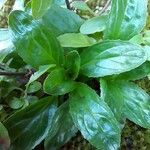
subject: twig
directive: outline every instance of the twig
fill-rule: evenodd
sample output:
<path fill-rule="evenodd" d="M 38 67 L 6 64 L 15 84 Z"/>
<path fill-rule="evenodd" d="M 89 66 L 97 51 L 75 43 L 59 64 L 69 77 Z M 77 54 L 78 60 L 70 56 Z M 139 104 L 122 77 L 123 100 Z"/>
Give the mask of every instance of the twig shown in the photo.
<path fill-rule="evenodd" d="M 67 8 L 70 10 L 71 10 L 71 8 L 69 0 L 65 0 Z"/>
<path fill-rule="evenodd" d="M 106 11 L 109 6 L 111 2 L 111 0 L 108 0 L 104 7 L 102 9 L 99 14 L 101 15 L 102 14 Z"/>
<path fill-rule="evenodd" d="M 27 73 L 21 72 L 0 72 L 0 76 L 25 76 L 26 74 Z"/>

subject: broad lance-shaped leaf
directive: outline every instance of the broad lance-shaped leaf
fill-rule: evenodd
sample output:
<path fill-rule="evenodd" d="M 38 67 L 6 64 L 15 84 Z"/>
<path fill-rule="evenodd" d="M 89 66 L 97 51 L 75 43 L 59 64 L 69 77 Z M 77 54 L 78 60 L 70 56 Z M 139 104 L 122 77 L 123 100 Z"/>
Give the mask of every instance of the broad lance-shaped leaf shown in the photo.
<path fill-rule="evenodd" d="M 76 85 L 77 84 L 73 81 L 66 78 L 65 71 L 63 68 L 58 68 L 54 70 L 47 76 L 47 77 L 44 82 L 43 87 L 45 93 L 52 95 L 63 95 L 70 92 L 70 91 L 74 90 L 74 89 Z"/>
<path fill-rule="evenodd" d="M 136 68 L 142 64 L 146 61 L 146 55 L 144 51 L 141 46 L 135 45 L 128 42 L 118 41 L 105 41 L 100 43 L 99 43 L 92 46 L 84 50 L 81 54 L 81 73 L 89 77 L 101 77 L 116 74 L 118 74 L 129 71 L 135 68 Z"/>
<path fill-rule="evenodd" d="M 10 145 L 10 140 L 8 132 L 4 125 L 0 122 L 0 150 L 5 150 L 9 149 Z"/>
<path fill-rule="evenodd" d="M 136 35 L 141 32 L 141 31 L 144 27 L 146 23 L 147 13 L 147 0 L 112 0 L 112 4 L 110 13 L 107 25 L 107 27 L 104 34 L 105 39 L 118 39 L 127 40 L 131 39 L 134 35 Z"/>
<path fill-rule="evenodd" d="M 105 101 L 109 106 L 114 113 L 117 119 L 118 119 L 122 118 L 122 116 L 145 128 L 150 128 L 150 96 L 143 90 L 139 87 L 132 83 L 125 81 L 122 80 L 118 81 L 104 81 L 103 79 L 103 83 L 101 87 L 103 92 L 106 94 L 102 96 Z"/>
<path fill-rule="evenodd" d="M 92 34 L 98 32 L 104 31 L 106 28 L 106 22 L 108 18 L 108 16 L 104 15 L 106 16 L 100 16 L 94 17 L 90 19 L 89 19 L 82 24 L 80 28 L 80 32 L 83 34 Z"/>
<path fill-rule="evenodd" d="M 66 75 L 67 75 L 69 79 L 71 79 L 75 80 L 78 76 L 80 68 L 80 65 L 81 61 L 80 56 L 78 52 L 78 51 L 73 50 L 73 51 L 67 53 L 66 58 L 65 66 L 66 68 Z"/>
<path fill-rule="evenodd" d="M 52 5 L 50 9 L 46 12 L 42 18 L 42 21 L 47 27 L 52 28 L 53 31 L 57 36 L 62 34 L 69 33 L 76 33 L 78 32 L 81 25 L 82 25 L 83 21 L 76 13 L 67 9 L 61 7 L 57 5 Z"/>
<path fill-rule="evenodd" d="M 62 47 L 71 47 L 75 48 L 86 47 L 90 46 L 96 43 L 96 40 L 94 38 L 90 37 L 89 37 L 86 35 L 84 35 L 80 33 L 67 33 L 62 35 L 61 35 L 57 38 L 60 43 Z"/>
<path fill-rule="evenodd" d="M 31 65 L 36 68 L 37 68 L 42 65 L 53 64 L 61 65 L 63 62 L 63 50 L 59 44 L 59 43 L 55 37 L 49 29 L 41 23 L 37 21 L 33 20 L 32 16 L 31 16 L 26 13 L 22 11 L 15 11 L 10 14 L 9 19 L 9 25 L 12 32 L 13 40 L 13 42 L 19 55 L 22 57 L 25 62 Z"/>
<path fill-rule="evenodd" d="M 11 150 L 17 150 L 19 149 L 24 150 L 28 150 L 32 149 L 42 141 L 47 135 L 48 131 L 51 127 L 52 120 L 55 113 L 57 109 L 57 99 L 54 97 L 46 97 L 31 105 L 17 112 L 8 118 L 4 123 L 4 124 L 8 130 L 11 140 Z"/>
<path fill-rule="evenodd" d="M 70 115 L 69 110 L 69 105 L 68 101 L 66 102 L 60 106 L 55 114 L 54 118 L 53 119 L 52 126 L 45 141 L 45 150 L 56 150 L 58 149 L 70 140 L 76 134 L 78 130 L 75 126 Z"/>
<path fill-rule="evenodd" d="M 86 139 L 94 146 L 98 149 L 104 150 L 114 150 L 118 149 L 120 142 L 120 131 L 119 124 L 116 120 L 112 112 L 108 106 L 96 93 L 96 92 L 86 85 L 84 84 L 79 84 L 76 89 L 72 92 L 71 92 L 69 100 L 70 104 L 70 112 L 74 122 L 76 126 L 81 132 L 85 139 Z"/>
<path fill-rule="evenodd" d="M 51 5 L 53 4 L 54 0 L 32 0 L 31 4 L 32 8 L 32 14 L 36 19 L 37 17 L 37 19 L 42 17 Z"/>

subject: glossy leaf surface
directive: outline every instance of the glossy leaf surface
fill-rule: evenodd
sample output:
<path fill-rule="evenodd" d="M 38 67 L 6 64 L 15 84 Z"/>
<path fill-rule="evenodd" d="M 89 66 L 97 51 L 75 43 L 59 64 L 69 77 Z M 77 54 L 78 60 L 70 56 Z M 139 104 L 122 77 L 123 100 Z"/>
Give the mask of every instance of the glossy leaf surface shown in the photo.
<path fill-rule="evenodd" d="M 14 46 L 11 40 L 9 30 L 5 29 L 0 29 L 0 36 L 1 34 L 0 39 L 0 63 L 2 63 L 2 62 L 6 56 L 14 50 Z"/>
<path fill-rule="evenodd" d="M 32 9 L 32 15 L 36 18 L 41 18 L 44 14 L 46 11 L 51 5 L 54 1 L 55 0 L 32 0 L 32 5 L 31 3 Z"/>
<path fill-rule="evenodd" d="M 104 87 L 104 83 L 102 84 L 103 93 L 105 93 L 105 97 L 104 95 L 103 98 L 107 103 L 110 107 L 111 109 L 114 113 L 118 120 L 119 119 L 123 116 L 122 115 L 135 123 L 145 128 L 150 128 L 150 96 L 143 90 L 134 84 L 126 81 L 109 81 L 107 82 L 105 81 L 106 86 L 105 84 L 105 90 L 103 87 Z"/>
<path fill-rule="evenodd" d="M 42 18 L 42 20 L 45 24 L 47 27 L 51 28 L 56 35 L 64 34 L 65 33 L 69 33 L 78 32 L 80 27 L 83 22 L 83 20 L 75 13 L 74 12 L 67 9 L 61 7 L 57 5 L 52 5 L 51 7 L 45 14 Z"/>
<path fill-rule="evenodd" d="M 76 84 L 74 83 L 76 82 L 66 79 L 65 72 L 65 70 L 61 68 L 58 69 L 56 69 L 51 72 L 47 77 L 44 82 L 43 87 L 45 93 L 53 95 L 63 95 L 73 90 L 74 89 Z"/>
<path fill-rule="evenodd" d="M 59 43 L 52 33 L 48 28 L 37 21 L 33 20 L 31 16 L 24 12 L 20 11 L 15 11 L 10 14 L 9 19 L 9 23 L 12 33 L 13 38 L 13 42 L 19 55 L 22 57 L 25 62 L 31 65 L 36 68 L 37 68 L 42 65 L 52 64 L 56 64 L 59 65 L 63 63 L 63 50 L 59 44 Z"/>
<path fill-rule="evenodd" d="M 80 63 L 81 61 L 80 56 L 78 52 L 74 50 L 75 51 L 72 51 L 68 53 L 67 53 L 66 57 L 66 61 L 65 66 L 67 70 L 66 73 L 69 78 L 74 80 L 75 79 L 76 79 L 79 73 L 80 67 Z"/>
<path fill-rule="evenodd" d="M 68 101 L 67 101 L 58 108 L 58 110 L 57 110 L 52 123 L 53 125 L 51 129 L 48 134 L 48 136 L 45 141 L 45 150 L 49 150 L 51 149 L 55 150 L 58 149 L 70 140 L 75 135 L 78 130 L 75 126 L 69 113 L 69 108 Z"/>
<path fill-rule="evenodd" d="M 56 98 L 49 97 L 45 97 L 47 98 L 42 99 L 35 103 L 17 112 L 8 118 L 4 123 L 4 124 L 8 130 L 11 140 L 11 149 L 13 150 L 20 149 L 25 150 L 29 149 L 28 150 L 32 149 L 42 141 L 47 135 L 48 131 L 51 126 L 52 119 L 54 115 L 57 108 L 56 102 L 57 102 Z"/>
<path fill-rule="evenodd" d="M 147 11 L 147 0 L 142 0 L 144 1 L 138 0 L 112 0 L 111 10 L 110 13 L 109 18 L 107 23 L 107 27 L 105 31 L 105 39 L 117 39 L 128 40 L 139 33 L 144 27 L 146 23 Z"/>
<path fill-rule="evenodd" d="M 59 41 L 62 47 L 71 47 L 75 48 L 86 47 L 90 46 L 96 43 L 96 40 L 93 38 L 89 37 L 86 35 L 80 34 L 82 33 L 68 33 L 61 35 L 57 38 Z"/>
<path fill-rule="evenodd" d="M 102 100 L 100 98 L 96 93 L 96 92 L 86 85 L 84 84 L 79 84 L 77 88 L 70 94 L 70 112 L 74 122 L 77 127 L 81 132 L 85 139 L 86 139 L 93 145 L 98 149 L 115 150 L 119 147 L 120 141 L 120 132 L 119 125 L 114 116 L 112 112 L 106 103 Z"/>
<path fill-rule="evenodd" d="M 89 19 L 82 24 L 80 28 L 80 32 L 83 34 L 92 34 L 98 32 L 104 31 L 106 27 L 106 23 L 107 19 L 108 16 L 96 16 L 98 17 L 94 17 L 90 19 Z"/>
<path fill-rule="evenodd" d="M 81 54 L 81 73 L 89 77 L 101 77 L 109 75 L 118 74 L 129 71 L 135 68 L 136 68 L 142 64 L 146 61 L 146 55 L 144 51 L 140 46 L 132 44 L 128 42 L 118 41 L 105 41 L 98 44 L 92 46 L 87 49 L 84 50 Z"/>
<path fill-rule="evenodd" d="M 119 80 L 135 80 L 133 81 L 141 79 L 149 75 L 150 73 L 150 62 L 146 61 L 148 62 L 146 62 L 137 68 L 132 70 L 128 72 L 123 73 L 118 76 L 116 76 L 116 79 Z"/>

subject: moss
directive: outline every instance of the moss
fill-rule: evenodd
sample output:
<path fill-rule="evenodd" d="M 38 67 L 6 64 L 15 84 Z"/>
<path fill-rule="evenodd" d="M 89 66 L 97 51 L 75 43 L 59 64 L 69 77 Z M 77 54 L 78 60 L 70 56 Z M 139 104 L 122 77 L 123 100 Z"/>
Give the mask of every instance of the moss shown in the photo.
<path fill-rule="evenodd" d="M 7 28 L 8 26 L 8 22 L 7 24 L 8 18 L 8 16 L 12 9 L 15 2 L 15 0 L 6 0 L 6 1 L 0 11 L 0 28 Z"/>

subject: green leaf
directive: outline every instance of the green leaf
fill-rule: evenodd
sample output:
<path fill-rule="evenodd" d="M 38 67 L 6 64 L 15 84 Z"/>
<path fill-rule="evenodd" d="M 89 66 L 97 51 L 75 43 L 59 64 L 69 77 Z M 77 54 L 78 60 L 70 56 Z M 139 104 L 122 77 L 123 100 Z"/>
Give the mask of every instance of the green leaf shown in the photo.
<path fill-rule="evenodd" d="M 129 119 L 130 120 L 144 128 L 150 128 L 150 96 L 143 90 L 134 84 L 126 81 L 119 81 L 113 80 L 115 81 L 105 81 L 105 84 L 107 84 L 105 87 L 105 91 L 102 86 L 103 92 L 103 93 L 105 92 L 105 95 L 103 99 L 105 100 L 111 109 L 114 113 L 118 120 L 119 119 L 122 117 L 122 116 Z M 106 87 L 107 85 L 107 89 Z"/>
<path fill-rule="evenodd" d="M 52 150 L 58 149 L 70 140 L 76 134 L 78 130 L 75 126 L 69 113 L 69 105 L 68 101 L 66 102 L 60 106 L 55 114 L 54 118 L 52 123 L 53 125 L 48 134 L 48 136 L 45 141 L 45 150 L 47 150 L 54 149 Z"/>
<path fill-rule="evenodd" d="M 61 34 L 67 33 L 78 32 L 81 25 L 82 25 L 83 21 L 77 14 L 72 11 L 69 10 L 61 7 L 57 5 L 52 5 L 51 7 L 45 14 L 42 18 L 42 22 L 44 22 L 46 26 L 52 29 L 54 31 L 57 36 Z"/>
<path fill-rule="evenodd" d="M 36 81 L 33 82 L 29 85 L 27 89 L 27 93 L 32 93 L 36 92 L 40 90 L 42 86 L 40 82 Z"/>
<path fill-rule="evenodd" d="M 83 34 L 92 34 L 98 32 L 104 31 L 106 27 L 106 21 L 108 17 L 109 16 L 99 16 L 89 19 L 82 24 L 80 28 L 80 32 Z"/>
<path fill-rule="evenodd" d="M 84 84 L 79 84 L 75 90 L 70 94 L 70 112 L 74 122 L 77 127 L 81 132 L 85 139 L 86 139 L 94 146 L 98 149 L 113 150 L 114 150 L 118 149 L 120 142 L 120 130 L 119 125 L 114 116 L 112 112 L 105 102 L 102 100 L 100 98 L 96 93 L 96 92 Z"/>
<path fill-rule="evenodd" d="M 109 75 L 118 74 L 129 71 L 135 68 L 136 68 L 142 64 L 146 61 L 146 56 L 144 50 L 140 46 L 132 44 L 128 42 L 118 41 L 105 41 L 100 43 L 99 43 L 88 48 L 84 50 L 81 54 L 81 73 L 89 77 L 101 77 Z"/>
<path fill-rule="evenodd" d="M 8 132 L 4 125 L 0 122 L 0 148 L 1 150 L 5 150 L 9 149 L 10 145 L 10 140 Z"/>
<path fill-rule="evenodd" d="M 120 87 L 117 85 L 119 85 L 117 81 L 116 81 L 117 83 L 115 84 L 115 81 L 113 82 L 110 81 L 110 82 L 103 79 L 100 80 L 101 97 L 108 105 L 111 109 L 115 116 L 118 122 L 122 123 L 122 120 L 125 118 L 123 112 L 124 114 L 124 103 L 123 98 L 124 98 L 120 90 Z"/>
<path fill-rule="evenodd" d="M 29 80 L 29 81 L 26 86 L 28 87 L 29 85 L 30 84 L 36 80 L 46 72 L 50 69 L 56 66 L 57 65 L 52 64 L 50 65 L 48 65 L 40 66 L 38 71 L 31 75 L 30 79 Z"/>
<path fill-rule="evenodd" d="M 89 6 L 83 1 L 73 1 L 72 4 L 73 7 L 77 9 L 83 10 L 87 11 L 85 10 L 90 10 Z"/>
<path fill-rule="evenodd" d="M 57 38 L 59 41 L 62 47 L 71 47 L 75 48 L 86 47 L 90 46 L 96 43 L 96 40 L 93 38 L 89 37 L 86 35 L 80 34 L 82 33 L 68 33 L 61 35 Z"/>
<path fill-rule="evenodd" d="M 74 8 L 85 11 L 89 11 L 91 14 L 95 15 L 95 14 L 84 1 L 74 1 L 71 3 Z"/>
<path fill-rule="evenodd" d="M 132 42 L 130 43 L 139 44 L 143 44 L 144 42 L 144 40 L 142 34 L 137 34 L 139 35 L 136 35 L 128 41 Z"/>
<path fill-rule="evenodd" d="M 69 75 L 69 78 L 75 80 L 78 76 L 80 68 L 80 63 L 81 61 L 80 56 L 78 52 L 74 50 L 75 51 L 72 51 L 68 53 L 67 53 L 66 57 L 66 61 L 65 66 L 67 70 L 66 73 L 68 77 Z"/>
<path fill-rule="evenodd" d="M 37 19 L 41 18 L 50 7 L 53 3 L 55 1 L 53 0 L 32 0 L 31 7 L 32 5 L 32 13 L 33 17 Z"/>
<path fill-rule="evenodd" d="M 26 13 L 22 11 L 15 11 L 10 14 L 9 19 L 9 23 L 12 33 L 13 38 L 13 42 L 19 55 L 21 56 L 26 63 L 31 65 L 36 68 L 37 68 L 42 65 L 54 64 L 61 65 L 63 62 L 63 50 L 59 44 L 59 43 L 55 37 L 49 29 L 45 26 L 37 21 L 33 20 L 32 16 L 31 16 Z"/>
<path fill-rule="evenodd" d="M 25 103 L 24 99 L 22 98 L 18 98 L 14 97 L 13 99 L 8 102 L 8 105 L 13 109 L 18 109 L 22 107 Z"/>
<path fill-rule="evenodd" d="M 117 76 L 116 77 L 117 80 L 135 80 L 133 81 L 141 79 L 149 75 L 150 73 L 150 62 L 146 62 L 137 68 L 127 72 L 121 74 Z"/>
<path fill-rule="evenodd" d="M 132 38 L 134 36 L 140 33 L 141 31 L 144 27 L 146 23 L 147 13 L 147 0 L 142 0 L 144 1 L 138 0 L 112 0 L 112 4 L 110 13 L 109 18 L 107 23 L 107 27 L 104 35 L 105 39 L 117 39 L 128 40 Z"/>
<path fill-rule="evenodd" d="M 9 30 L 5 29 L 0 29 L 0 35 L 3 35 L 1 36 L 0 37 L 0 63 L 2 63 L 2 62 L 6 56 L 14 50 L 14 46 L 10 38 L 10 35 Z"/>
<path fill-rule="evenodd" d="M 65 72 L 66 71 L 62 68 L 58 68 L 54 70 L 47 76 L 47 77 L 44 82 L 43 87 L 45 93 L 52 95 L 63 95 L 70 92 L 70 91 L 74 90 L 76 84 L 74 83 L 76 82 L 66 79 Z"/>
<path fill-rule="evenodd" d="M 148 45 L 144 46 L 144 49 L 147 55 L 147 61 L 150 61 L 150 46 L 146 46 Z"/>
<path fill-rule="evenodd" d="M 11 140 L 11 149 L 14 150 L 18 149 L 25 150 L 29 149 L 28 150 L 32 149 L 42 141 L 47 135 L 49 129 L 50 129 L 53 117 L 56 111 L 57 107 L 56 103 L 57 101 L 55 97 L 46 97 L 31 105 L 30 105 L 24 109 L 21 109 L 23 110 L 17 112 L 11 116 L 6 120 L 5 120 L 4 124 L 8 130 Z"/>

